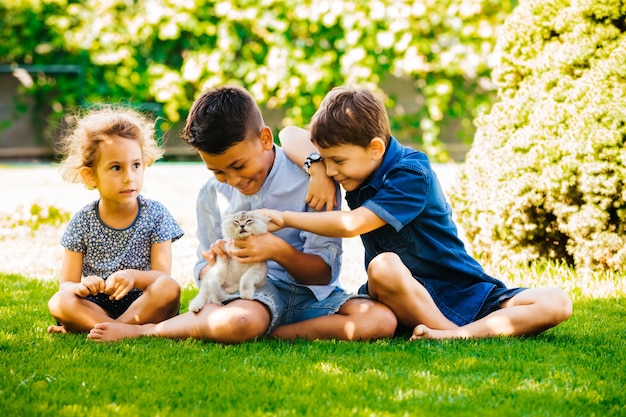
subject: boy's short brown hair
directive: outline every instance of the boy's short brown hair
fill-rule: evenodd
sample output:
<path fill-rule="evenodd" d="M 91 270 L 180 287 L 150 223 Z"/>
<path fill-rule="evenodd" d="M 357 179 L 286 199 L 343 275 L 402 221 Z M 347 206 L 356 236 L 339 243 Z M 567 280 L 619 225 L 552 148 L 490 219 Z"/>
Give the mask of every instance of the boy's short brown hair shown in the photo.
<path fill-rule="evenodd" d="M 364 88 L 343 86 L 334 88 L 326 95 L 319 108 L 313 116 L 310 128 L 311 140 L 319 147 L 326 148 L 348 143 L 366 148 L 374 137 L 378 137 L 388 142 L 391 136 L 388 114 L 382 101 L 370 90 Z"/>

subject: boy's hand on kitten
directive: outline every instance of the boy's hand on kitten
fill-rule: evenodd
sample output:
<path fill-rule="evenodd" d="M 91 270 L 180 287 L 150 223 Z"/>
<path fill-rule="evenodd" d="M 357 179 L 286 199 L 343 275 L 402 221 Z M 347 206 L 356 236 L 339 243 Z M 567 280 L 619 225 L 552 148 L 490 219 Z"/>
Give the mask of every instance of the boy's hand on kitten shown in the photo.
<path fill-rule="evenodd" d="M 220 239 L 212 243 L 209 250 L 203 251 L 201 253 L 202 257 L 207 261 L 209 265 L 213 265 L 216 261 L 216 257 L 228 258 L 229 256 L 225 249 L 226 240 Z"/>
<path fill-rule="evenodd" d="M 279 230 L 284 227 L 283 212 L 277 210 L 267 209 L 259 209 L 257 210 L 253 210 L 252 213 L 259 216 L 265 217 L 270 219 L 270 222 L 268 224 L 268 232 L 273 232 Z"/>
<path fill-rule="evenodd" d="M 272 251 L 276 246 L 275 241 L 276 237 L 270 233 L 265 233 L 260 235 L 250 236 L 244 239 L 232 241 L 233 247 L 229 254 L 241 263 L 248 264 L 266 261 L 272 259 Z"/>

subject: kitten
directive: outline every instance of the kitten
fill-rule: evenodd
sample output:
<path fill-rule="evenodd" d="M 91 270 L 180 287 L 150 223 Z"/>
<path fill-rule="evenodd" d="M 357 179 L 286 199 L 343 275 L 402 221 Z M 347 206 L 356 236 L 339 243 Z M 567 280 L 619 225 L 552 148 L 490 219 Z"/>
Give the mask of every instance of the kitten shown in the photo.
<path fill-rule="evenodd" d="M 215 263 L 209 267 L 201 280 L 199 294 L 189 303 L 189 311 L 198 312 L 208 303 L 221 304 L 227 296 L 239 290 L 242 299 L 252 299 L 256 287 L 266 285 L 267 263 L 263 262 L 248 264 L 243 264 L 231 257 L 225 259 L 218 256 Z M 230 240 L 244 239 L 249 236 L 262 234 L 267 232 L 267 227 L 270 219 L 252 214 L 245 211 L 241 211 L 223 217 L 222 228 L 223 237 L 228 240 L 225 246 L 226 253 L 235 248 Z"/>

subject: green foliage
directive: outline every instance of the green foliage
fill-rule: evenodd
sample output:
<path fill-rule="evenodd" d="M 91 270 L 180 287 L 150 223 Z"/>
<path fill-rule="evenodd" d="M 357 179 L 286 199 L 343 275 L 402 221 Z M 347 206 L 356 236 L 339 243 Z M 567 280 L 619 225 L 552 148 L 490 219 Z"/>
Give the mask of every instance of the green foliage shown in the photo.
<path fill-rule="evenodd" d="M 266 340 L 236 345 L 223 345 L 192 340 L 179 341 L 147 338 L 100 344 L 87 341 L 84 335 L 51 335 L 46 333 L 47 326 L 53 323 L 45 304 L 57 288 L 57 283 L 0 273 L 0 399 L 0 409 L 6 416 L 208 416 L 386 416 L 427 415 L 444 417 L 517 415 L 530 416 L 622 416 L 626 411 L 625 383 L 626 345 L 623 335 L 626 328 L 626 300 L 623 296 L 601 299 L 586 298 L 577 300 L 574 316 L 562 325 L 534 338 L 500 338 L 472 341 L 423 341 L 408 343 L 402 338 L 371 343 L 326 341 L 294 343 Z M 182 305 L 187 305 L 196 290 L 184 289 Z"/>
<path fill-rule="evenodd" d="M 7 2 L 0 2 L 0 64 L 7 65 L 31 65 L 35 66 L 84 64 L 85 58 L 81 51 L 68 49 L 65 44 L 64 30 L 56 24 L 58 17 L 65 14 L 66 0 L 12 0 Z M 21 82 L 21 95 L 14 98 L 15 112 L 25 112 L 30 105 L 29 98 L 34 99 L 33 109 L 34 113 L 33 123 L 41 128 L 42 137 L 37 138 L 40 142 L 44 139 L 51 140 L 64 114 L 81 103 L 82 80 L 75 74 L 66 74 L 54 72 L 35 71 L 31 73 L 22 71 L 13 73 Z"/>
<path fill-rule="evenodd" d="M 538 258 L 559 259 L 589 269 L 622 270 L 626 265 L 626 29 L 626 2 L 613 0 L 593 1 L 535 0 L 522 3 L 507 20 L 498 44 L 503 60 L 494 71 L 494 79 L 499 85 L 500 101 L 478 123 L 478 131 L 462 172 L 462 183 L 451 193 L 456 212 L 476 254 L 494 262 L 506 259 L 524 262 Z"/>
<path fill-rule="evenodd" d="M 29 229 L 33 232 L 38 230 L 41 226 L 46 225 L 55 227 L 59 227 L 70 221 L 71 215 L 68 211 L 43 203 L 34 203 L 27 209 L 23 206 L 17 207 L 12 214 L 0 219 L 0 227 L 7 228 L 25 227 Z"/>
<path fill-rule="evenodd" d="M 23 0 L 0 6 L 0 12 L 12 18 L 3 20 L 1 34 L 12 42 L 0 47 L 0 63 L 73 63 L 86 54 L 87 102 L 111 101 L 161 102 L 169 124 L 183 119 L 197 94 L 208 86 L 232 83 L 246 86 L 264 108 L 285 110 L 283 124 L 305 125 L 326 93 L 337 84 L 360 83 L 379 90 L 390 76 L 405 79 L 420 99 L 407 110 L 394 92 L 388 98 L 394 130 L 398 137 L 423 143 L 430 152 L 437 152 L 442 128 L 453 120 L 460 120 L 461 131 L 471 132 L 471 121 L 479 114 L 489 108 L 494 88 L 489 79 L 497 30 L 517 1 L 449 0 L 442 1 L 382 0 L 374 1 L 344 0 L 167 1 L 163 0 L 112 1 Z"/>

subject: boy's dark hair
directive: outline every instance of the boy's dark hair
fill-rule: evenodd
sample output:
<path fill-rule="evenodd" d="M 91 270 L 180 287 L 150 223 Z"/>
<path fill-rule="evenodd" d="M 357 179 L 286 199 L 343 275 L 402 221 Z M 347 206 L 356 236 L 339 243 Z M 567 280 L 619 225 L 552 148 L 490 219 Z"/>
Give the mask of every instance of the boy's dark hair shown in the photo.
<path fill-rule="evenodd" d="M 343 144 L 349 144 L 366 147 L 374 137 L 378 137 L 388 142 L 391 136 L 388 114 L 382 101 L 371 91 L 364 88 L 342 87 L 336 87 L 327 94 L 312 119 L 310 128 L 311 140 L 319 147 L 326 148 Z"/>
<path fill-rule="evenodd" d="M 255 101 L 248 91 L 238 86 L 224 86 L 210 89 L 199 96 L 193 104 L 187 119 L 182 135 L 182 139 L 197 149 L 208 154 L 221 155 L 234 145 L 244 140 L 251 132 L 256 135 L 265 125 L 260 111 Z"/>

